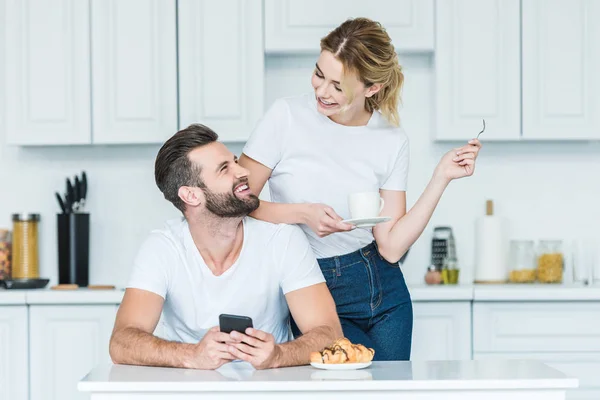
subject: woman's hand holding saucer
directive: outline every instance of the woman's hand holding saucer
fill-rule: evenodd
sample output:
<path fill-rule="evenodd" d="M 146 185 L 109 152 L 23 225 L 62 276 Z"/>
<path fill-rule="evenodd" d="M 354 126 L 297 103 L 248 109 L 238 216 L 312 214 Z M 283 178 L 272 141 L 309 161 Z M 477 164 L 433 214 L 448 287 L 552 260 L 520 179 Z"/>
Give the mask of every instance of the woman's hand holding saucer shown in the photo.
<path fill-rule="evenodd" d="M 333 233 L 349 231 L 355 228 L 353 225 L 341 222 L 344 219 L 338 215 L 333 209 L 333 208 L 324 204 L 312 203 L 307 205 L 305 212 L 305 224 L 309 226 L 319 237 L 324 237 Z"/>

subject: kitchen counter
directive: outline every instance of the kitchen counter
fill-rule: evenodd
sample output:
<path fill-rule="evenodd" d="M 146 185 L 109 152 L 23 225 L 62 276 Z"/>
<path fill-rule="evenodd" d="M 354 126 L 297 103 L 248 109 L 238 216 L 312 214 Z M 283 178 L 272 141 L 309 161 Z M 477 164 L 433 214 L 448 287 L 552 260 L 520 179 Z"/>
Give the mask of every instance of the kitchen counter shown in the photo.
<path fill-rule="evenodd" d="M 26 291 L 16 290 L 10 290 L 0 289 L 0 305 L 22 305 L 26 304 Z"/>
<path fill-rule="evenodd" d="M 506 284 L 502 285 L 474 285 L 473 296 L 473 301 L 600 301 L 600 286 L 565 285 L 563 284 Z"/>
<path fill-rule="evenodd" d="M 471 301 L 473 297 L 473 285 L 414 285 L 408 287 L 411 296 L 412 302 L 429 301 Z"/>
<path fill-rule="evenodd" d="M 94 304 L 120 304 L 124 293 L 122 289 L 104 290 L 93 290 L 82 288 L 75 290 L 62 290 L 40 289 L 20 290 L 14 289 L 8 290 L 4 289 L 0 289 L 0 305 L 14 305 L 18 304 L 25 305 L 56 305 L 81 304 L 85 305 Z"/>
<path fill-rule="evenodd" d="M 591 286 L 560 284 L 536 284 L 498 284 L 490 285 L 486 284 L 464 285 L 414 285 L 409 288 L 413 302 L 426 301 L 542 301 L 600 301 L 600 285 Z"/>
<path fill-rule="evenodd" d="M 557 284 L 504 284 L 494 285 L 476 284 L 474 285 L 412 285 L 408 287 L 413 302 L 489 301 L 600 301 L 600 286 L 589 286 Z M 119 304 L 124 294 L 124 289 L 104 290 L 92 290 L 83 288 L 76 290 L 53 290 L 49 289 L 11 290 L 0 289 L 0 305 L 35 304 Z"/>
<path fill-rule="evenodd" d="M 250 399 L 279 398 L 303 399 L 309 396 L 314 399 L 333 399 L 400 398 L 407 400 L 447 399 L 537 399 L 565 399 L 565 390 L 578 387 L 578 381 L 538 361 L 528 360 L 480 360 L 476 361 L 401 361 L 375 362 L 367 369 L 342 371 L 326 371 L 307 366 L 257 371 L 246 363 L 230 363 L 215 371 L 208 371 L 106 364 L 98 366 L 78 383 L 79 391 L 91 393 L 91 400 L 141 399 L 150 396 L 155 400 L 176 398 L 229 399 L 246 398 Z"/>

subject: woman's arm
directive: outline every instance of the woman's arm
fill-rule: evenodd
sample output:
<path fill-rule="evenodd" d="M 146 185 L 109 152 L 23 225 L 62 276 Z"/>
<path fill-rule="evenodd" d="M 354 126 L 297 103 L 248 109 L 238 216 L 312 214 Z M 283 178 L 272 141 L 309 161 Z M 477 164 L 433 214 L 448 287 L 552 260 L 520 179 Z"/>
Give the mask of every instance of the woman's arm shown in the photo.
<path fill-rule="evenodd" d="M 305 208 L 305 204 L 287 204 L 275 203 L 261 200 L 259 208 L 250 214 L 253 218 L 273 223 L 278 223 L 297 224 L 306 223 Z M 250 172 L 248 177 L 250 190 L 257 196 L 259 196 L 271 174 L 272 170 L 264 165 L 258 162 L 242 153 L 238 163 Z"/>
<path fill-rule="evenodd" d="M 253 218 L 273 223 L 302 224 L 306 224 L 321 237 L 323 237 L 335 232 L 347 231 L 355 228 L 351 225 L 342 223 L 342 218 L 329 206 L 322 204 L 305 203 L 291 204 L 269 202 L 261 200 L 259 208 L 250 214 Z M 249 171 L 248 179 L 250 190 L 257 196 L 261 193 L 267 180 L 270 178 L 272 170 L 264 165 L 249 157 L 242 153 L 238 163 Z"/>
<path fill-rule="evenodd" d="M 399 260 L 418 239 L 427 225 L 443 193 L 451 180 L 473 175 L 476 158 L 481 147 L 480 142 L 475 139 L 470 141 L 468 145 L 461 148 L 452 150 L 443 156 L 425 190 L 408 213 L 406 213 L 406 199 L 405 192 L 399 191 L 379 190 L 384 201 L 384 208 L 380 214 L 393 217 L 390 221 L 374 226 L 373 232 L 380 254 L 388 261 L 393 263 Z"/>

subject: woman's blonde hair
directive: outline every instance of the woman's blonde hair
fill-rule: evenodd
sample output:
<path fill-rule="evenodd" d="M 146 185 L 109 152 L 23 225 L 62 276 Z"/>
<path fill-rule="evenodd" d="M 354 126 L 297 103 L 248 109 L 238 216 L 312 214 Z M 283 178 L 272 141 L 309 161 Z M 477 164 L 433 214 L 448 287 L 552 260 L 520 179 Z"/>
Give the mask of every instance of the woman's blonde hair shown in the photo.
<path fill-rule="evenodd" d="M 381 84 L 382 88 L 371 97 L 366 98 L 365 109 L 370 112 L 378 109 L 393 126 L 399 126 L 398 106 L 401 100 L 400 95 L 404 81 L 404 77 L 395 49 L 387 32 L 380 23 L 366 18 L 354 18 L 344 22 L 321 40 L 321 51 L 326 50 L 332 53 L 343 64 L 344 74 L 355 73 L 362 82 L 368 87 L 374 84 Z M 350 102 L 353 98 L 353 94 L 345 90 Z"/>

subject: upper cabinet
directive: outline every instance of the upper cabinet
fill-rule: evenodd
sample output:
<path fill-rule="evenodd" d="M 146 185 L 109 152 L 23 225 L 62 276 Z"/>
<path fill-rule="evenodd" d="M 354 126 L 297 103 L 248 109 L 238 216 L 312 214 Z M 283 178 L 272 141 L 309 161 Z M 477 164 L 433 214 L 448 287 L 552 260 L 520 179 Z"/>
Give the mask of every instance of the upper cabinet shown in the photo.
<path fill-rule="evenodd" d="M 161 143 L 177 131 L 177 65 L 176 42 L 176 0 L 92 0 L 92 70 L 93 142 L 98 144 L 111 143 Z"/>
<path fill-rule="evenodd" d="M 264 51 L 262 42 L 262 2 L 258 0 L 179 0 L 178 24 L 179 34 L 179 84 L 180 128 L 184 128 L 193 123 L 202 123 L 214 130 L 222 141 L 245 141 L 263 113 L 264 97 Z"/>
<path fill-rule="evenodd" d="M 39 0 L 7 0 L 5 17 L 7 23 L 6 46 L 7 59 L 11 60 L 6 66 L 6 100 L 7 140 L 9 144 L 28 145 L 116 144 L 123 143 L 160 143 L 177 131 L 176 0 L 64 0 L 58 3 Z"/>
<path fill-rule="evenodd" d="M 520 95 L 520 0 L 442 0 L 436 2 L 435 96 L 436 106 L 436 126 L 434 130 L 435 138 L 441 140 L 468 140 L 476 136 L 482 129 L 482 118 L 486 123 L 486 130 L 482 137 L 488 140 L 510 140 L 519 139 L 521 118 Z"/>
<path fill-rule="evenodd" d="M 600 139 L 600 36 L 600 2 L 596 0 L 523 0 L 522 4 L 523 34 L 523 137 L 535 139 Z"/>
<path fill-rule="evenodd" d="M 355 17 L 366 17 L 381 22 L 389 33 L 393 43 L 399 52 L 433 51 L 434 45 L 434 23 L 433 0 L 383 0 L 361 1 L 333 0 L 326 1 L 312 0 L 265 0 L 265 50 L 269 53 L 317 52 L 320 48 L 320 39 L 348 18 Z"/>
<path fill-rule="evenodd" d="M 91 143 L 90 96 L 90 19 L 88 2 L 77 0 L 65 0 L 58 4 L 44 0 L 6 0 L 5 17 L 2 23 L 6 25 L 5 56 L 5 75 L 4 80 L 6 86 L 5 99 L 7 143 L 20 145 L 41 144 L 74 144 Z"/>

